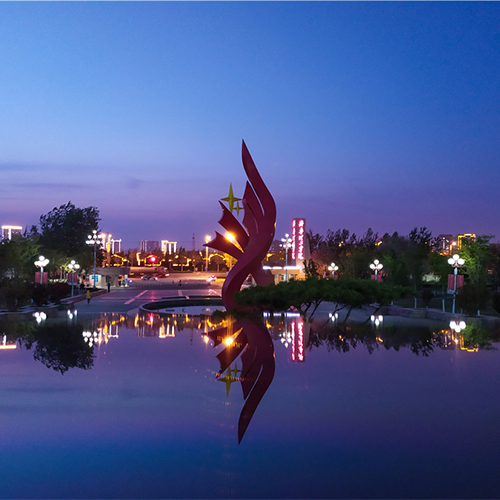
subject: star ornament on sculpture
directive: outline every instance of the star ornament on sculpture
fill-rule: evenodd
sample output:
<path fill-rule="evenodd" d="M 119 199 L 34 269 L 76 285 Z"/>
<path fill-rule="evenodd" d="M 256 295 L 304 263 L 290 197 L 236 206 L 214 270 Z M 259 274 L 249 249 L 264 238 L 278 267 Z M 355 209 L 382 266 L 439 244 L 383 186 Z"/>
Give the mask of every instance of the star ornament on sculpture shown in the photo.
<path fill-rule="evenodd" d="M 232 371 L 230 367 L 228 367 L 225 377 L 218 377 L 217 380 L 225 383 L 226 387 L 227 398 L 228 397 L 229 397 L 230 388 L 232 383 L 236 382 L 241 381 L 241 379 L 237 377 L 238 373 L 241 373 L 241 371 L 237 369 L 237 365 L 235 363 L 235 367 Z"/>
<path fill-rule="evenodd" d="M 239 211 L 243 208 L 239 206 L 239 201 L 241 201 L 241 198 L 238 198 L 234 196 L 233 192 L 232 183 L 230 183 L 229 193 L 227 197 L 221 199 L 221 201 L 224 201 L 228 203 L 230 212 L 231 212 L 232 214 L 235 209 L 237 214 L 239 217 Z"/>

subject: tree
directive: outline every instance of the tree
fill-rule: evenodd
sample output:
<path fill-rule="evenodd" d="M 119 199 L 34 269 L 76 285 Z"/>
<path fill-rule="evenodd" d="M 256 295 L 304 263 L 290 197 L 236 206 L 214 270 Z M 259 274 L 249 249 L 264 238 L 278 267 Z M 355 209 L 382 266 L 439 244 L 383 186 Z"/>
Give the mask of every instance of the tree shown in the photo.
<path fill-rule="evenodd" d="M 343 278 L 336 280 L 317 279 L 311 278 L 301 281 L 281 282 L 277 285 L 259 286 L 248 288 L 236 293 L 235 298 L 239 305 L 248 308 L 255 308 L 261 311 L 266 310 L 272 312 L 285 311 L 293 307 L 305 317 L 310 311 L 309 320 L 313 316 L 318 306 L 325 301 L 333 303 L 333 313 L 347 308 L 346 321 L 354 308 L 369 304 L 376 303 L 380 306 L 388 304 L 395 298 L 408 291 L 401 287 L 396 287 L 370 280 Z"/>
<path fill-rule="evenodd" d="M 416 227 L 408 234 L 408 249 L 405 256 L 408 268 L 410 272 L 412 283 L 416 290 L 419 288 L 422 282 L 422 277 L 424 273 L 427 260 L 432 250 L 432 234 L 425 226 L 418 229 Z"/>
<path fill-rule="evenodd" d="M 0 243 L 0 279 L 4 278 L 21 280 L 26 281 L 34 278 L 33 272 L 35 268 L 34 263 L 37 259 L 39 252 L 39 245 L 36 237 L 30 236 L 8 240 L 2 240 Z"/>
<path fill-rule="evenodd" d="M 73 259 L 83 254 L 88 255 L 91 253 L 88 245 L 86 245 L 87 236 L 94 230 L 98 230 L 100 218 L 98 209 L 92 206 L 84 208 L 78 208 L 69 201 L 67 204 L 56 207 L 48 213 L 40 217 L 39 222 L 39 243 L 43 249 L 49 250 L 68 258 Z M 38 233 L 38 229 L 33 227 L 33 232 Z"/>
<path fill-rule="evenodd" d="M 427 260 L 427 264 L 430 272 L 434 274 L 438 279 L 439 283 L 444 286 L 447 282 L 448 276 L 450 273 L 450 266 L 448 263 L 448 255 L 443 255 L 433 250 L 430 254 Z"/>
<path fill-rule="evenodd" d="M 4 302 L 8 309 L 12 311 L 29 302 L 31 295 L 30 282 L 33 282 L 35 269 L 34 263 L 38 255 L 39 247 L 34 236 L 16 238 L 11 240 L 4 240 L 0 242 L 0 300 Z"/>
<path fill-rule="evenodd" d="M 469 282 L 478 285 L 486 285 L 488 281 L 488 263 L 490 255 L 490 240 L 494 237 L 489 235 L 481 235 L 476 238 L 476 241 L 466 239 L 462 239 L 462 246 L 460 252 L 460 257 L 464 259 L 463 269 L 468 277 Z"/>

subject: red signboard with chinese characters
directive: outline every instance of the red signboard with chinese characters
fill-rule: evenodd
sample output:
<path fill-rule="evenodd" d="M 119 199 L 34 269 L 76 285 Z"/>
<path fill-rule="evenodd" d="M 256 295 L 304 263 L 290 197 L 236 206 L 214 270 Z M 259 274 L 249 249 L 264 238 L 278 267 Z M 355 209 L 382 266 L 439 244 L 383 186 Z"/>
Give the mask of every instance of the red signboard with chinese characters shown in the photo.
<path fill-rule="evenodd" d="M 67 280 L 68 284 L 78 284 L 78 274 L 75 272 L 69 272 L 68 274 L 68 278 Z"/>
<path fill-rule="evenodd" d="M 43 272 L 43 276 L 41 278 L 41 273 L 39 272 L 35 272 L 35 283 L 40 284 L 40 283 L 45 284 L 49 283 L 48 282 L 48 274 L 47 272 Z"/>
<path fill-rule="evenodd" d="M 305 225 L 305 219 L 297 218 L 292 220 L 292 248 L 291 255 L 292 259 L 296 260 L 296 265 L 298 261 L 303 261 L 305 257 L 304 256 Z"/>
<path fill-rule="evenodd" d="M 449 274 L 448 277 L 448 290 L 454 290 L 454 276 L 453 274 Z"/>
<path fill-rule="evenodd" d="M 454 291 L 455 281 L 455 275 L 453 274 L 449 274 L 448 277 L 448 287 L 449 293 Z M 457 275 L 457 279 L 456 284 L 457 290 L 463 287 L 464 283 L 464 275 Z"/>

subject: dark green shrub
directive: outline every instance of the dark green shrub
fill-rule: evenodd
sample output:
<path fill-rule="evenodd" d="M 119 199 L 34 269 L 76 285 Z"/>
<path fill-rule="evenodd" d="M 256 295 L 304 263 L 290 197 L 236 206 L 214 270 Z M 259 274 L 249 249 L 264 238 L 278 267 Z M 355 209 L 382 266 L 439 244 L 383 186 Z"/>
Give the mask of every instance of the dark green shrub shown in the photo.
<path fill-rule="evenodd" d="M 32 290 L 32 297 L 33 303 L 37 306 L 41 306 L 47 303 L 49 299 L 48 286 L 43 284 L 34 284 Z"/>
<path fill-rule="evenodd" d="M 492 306 L 496 312 L 500 313 L 500 292 L 497 291 L 492 294 Z"/>
<path fill-rule="evenodd" d="M 71 286 L 66 283 L 55 283 L 48 286 L 48 292 L 49 300 L 56 303 L 60 303 L 61 299 L 65 298 L 70 296 L 71 292 Z"/>
<path fill-rule="evenodd" d="M 434 295 L 433 290 L 429 287 L 424 287 L 421 293 L 422 300 L 426 308 L 427 307 L 428 307 Z"/>
<path fill-rule="evenodd" d="M 487 307 L 490 297 L 490 293 L 488 289 L 485 285 L 479 284 L 467 283 L 458 291 L 456 299 L 457 305 L 465 311 L 468 316 L 476 315 L 478 310 L 484 309 Z"/>

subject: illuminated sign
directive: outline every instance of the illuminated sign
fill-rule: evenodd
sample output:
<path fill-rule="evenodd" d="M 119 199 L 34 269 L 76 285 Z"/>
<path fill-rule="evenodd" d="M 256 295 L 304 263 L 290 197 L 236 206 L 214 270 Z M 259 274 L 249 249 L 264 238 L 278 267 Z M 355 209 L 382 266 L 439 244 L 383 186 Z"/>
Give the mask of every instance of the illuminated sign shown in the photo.
<path fill-rule="evenodd" d="M 291 355 L 292 361 L 296 363 L 305 361 L 304 338 L 304 323 L 302 320 L 298 320 L 291 323 Z"/>
<path fill-rule="evenodd" d="M 299 363 L 304 361 L 304 337 L 303 328 L 304 324 L 303 321 L 299 321 L 298 323 L 297 321 L 297 355 Z"/>
<path fill-rule="evenodd" d="M 297 218 L 292 220 L 292 259 L 300 260 L 304 260 L 304 250 L 305 228 L 305 219 Z"/>

